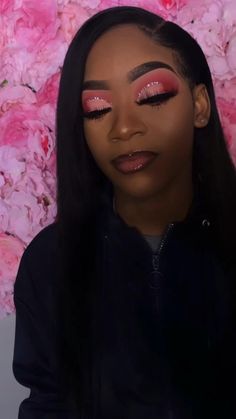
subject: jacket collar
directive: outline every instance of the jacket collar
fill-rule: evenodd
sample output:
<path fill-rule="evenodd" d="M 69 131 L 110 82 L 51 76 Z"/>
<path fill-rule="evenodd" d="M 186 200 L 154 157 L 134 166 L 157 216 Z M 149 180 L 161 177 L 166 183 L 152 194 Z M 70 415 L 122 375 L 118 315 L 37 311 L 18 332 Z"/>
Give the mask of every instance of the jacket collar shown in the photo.
<path fill-rule="evenodd" d="M 185 235 L 188 234 L 199 233 L 203 231 L 208 231 L 211 227 L 211 219 L 206 207 L 203 193 L 201 190 L 201 185 L 199 181 L 195 186 L 194 197 L 192 203 L 186 216 L 184 220 L 180 221 L 175 221 L 172 223 L 174 227 L 175 231 L 181 233 Z M 127 229 L 137 230 L 136 228 L 128 226 L 122 218 L 118 214 L 114 212 L 113 205 L 113 188 L 111 184 L 108 184 L 104 189 L 101 195 L 100 205 L 101 205 L 98 217 L 100 226 L 103 223 L 104 234 L 109 235 L 110 228 L 119 227 L 123 229 Z"/>

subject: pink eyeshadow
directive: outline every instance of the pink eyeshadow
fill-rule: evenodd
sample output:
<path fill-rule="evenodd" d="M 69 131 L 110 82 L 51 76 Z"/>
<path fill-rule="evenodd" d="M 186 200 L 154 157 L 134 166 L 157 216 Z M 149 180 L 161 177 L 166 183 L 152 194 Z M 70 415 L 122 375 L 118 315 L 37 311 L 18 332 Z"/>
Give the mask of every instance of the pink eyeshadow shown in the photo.
<path fill-rule="evenodd" d="M 84 90 L 82 94 L 82 100 L 83 110 L 86 112 L 92 111 L 94 110 L 106 108 L 111 106 L 111 93 L 107 91 L 101 90 Z"/>
<path fill-rule="evenodd" d="M 159 69 L 149 72 L 140 78 L 135 82 L 135 99 L 139 94 L 143 88 L 148 87 L 149 84 L 155 83 L 157 87 L 158 91 L 158 93 L 162 93 L 172 91 L 178 91 L 179 86 L 179 82 L 177 78 L 171 71 L 164 69 Z"/>

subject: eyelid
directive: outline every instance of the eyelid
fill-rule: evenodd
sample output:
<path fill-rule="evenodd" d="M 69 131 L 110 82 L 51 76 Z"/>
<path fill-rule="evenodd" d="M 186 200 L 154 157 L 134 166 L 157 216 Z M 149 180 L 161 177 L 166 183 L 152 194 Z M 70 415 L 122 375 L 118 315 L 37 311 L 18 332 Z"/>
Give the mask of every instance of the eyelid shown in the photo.
<path fill-rule="evenodd" d="M 141 100 L 135 102 L 140 106 L 141 105 L 145 105 L 145 104 L 154 106 L 160 104 L 161 104 L 167 101 L 171 98 L 176 96 L 177 93 L 175 92 L 168 92 L 160 94 L 147 96 L 146 98 L 142 98 Z"/>
<path fill-rule="evenodd" d="M 87 96 L 87 98 L 85 99 L 83 99 L 82 103 L 84 111 L 87 112 L 101 109 L 110 108 L 112 105 L 110 101 L 109 102 L 106 98 L 99 96 L 95 95 L 93 96 Z"/>
<path fill-rule="evenodd" d="M 140 92 L 154 84 L 159 85 L 163 90 L 159 93 L 161 93 L 174 90 L 177 91 L 179 90 L 179 81 L 177 77 L 169 70 L 165 69 L 157 69 L 147 73 L 134 82 L 134 90 L 135 98 L 137 98 L 140 93 Z"/>
<path fill-rule="evenodd" d="M 83 90 L 82 95 L 82 100 L 84 100 L 95 97 L 100 97 L 106 100 L 111 100 L 111 92 L 106 90 Z"/>
<path fill-rule="evenodd" d="M 145 95 L 145 94 L 156 88 L 157 91 L 153 92 L 148 96 L 151 96 L 161 94 L 168 92 L 168 89 L 161 89 L 161 91 L 158 91 L 158 87 L 163 85 L 161 83 L 157 81 L 158 82 L 151 82 L 144 86 L 138 94 L 136 101 L 139 101 L 143 94 Z"/>

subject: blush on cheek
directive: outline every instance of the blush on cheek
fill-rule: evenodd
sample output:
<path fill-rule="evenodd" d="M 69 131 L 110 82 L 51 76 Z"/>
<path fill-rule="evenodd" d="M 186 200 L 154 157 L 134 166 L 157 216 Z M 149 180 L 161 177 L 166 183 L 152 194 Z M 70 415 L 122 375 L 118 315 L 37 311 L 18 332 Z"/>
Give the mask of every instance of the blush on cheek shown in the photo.
<path fill-rule="evenodd" d="M 149 72 L 143 76 L 139 78 L 137 82 L 135 82 L 135 91 L 134 89 L 135 99 L 139 96 L 139 95 L 142 90 L 146 88 L 149 88 L 149 86 L 155 86 L 155 94 L 159 93 L 159 94 L 172 91 L 176 91 L 176 93 L 179 89 L 179 82 L 177 78 L 171 71 L 162 69 L 157 69 L 159 70 L 154 70 Z"/>

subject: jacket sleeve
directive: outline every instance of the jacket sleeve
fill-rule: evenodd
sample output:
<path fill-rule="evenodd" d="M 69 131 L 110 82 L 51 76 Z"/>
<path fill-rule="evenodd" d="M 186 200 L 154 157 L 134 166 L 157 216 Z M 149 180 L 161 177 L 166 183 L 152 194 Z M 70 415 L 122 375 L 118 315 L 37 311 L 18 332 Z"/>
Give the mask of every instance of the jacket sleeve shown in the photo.
<path fill-rule="evenodd" d="M 58 328 L 55 312 L 56 260 L 52 244 L 52 227 L 47 227 L 33 240 L 24 253 L 20 263 L 14 288 L 14 301 L 16 309 L 16 319 L 13 364 L 13 372 L 17 382 L 30 389 L 30 396 L 20 404 L 18 419 L 75 419 L 79 417 L 76 413 L 74 407 L 69 407 L 69 403 L 63 399 L 59 387 L 59 371 L 60 367 L 56 336 Z"/>

